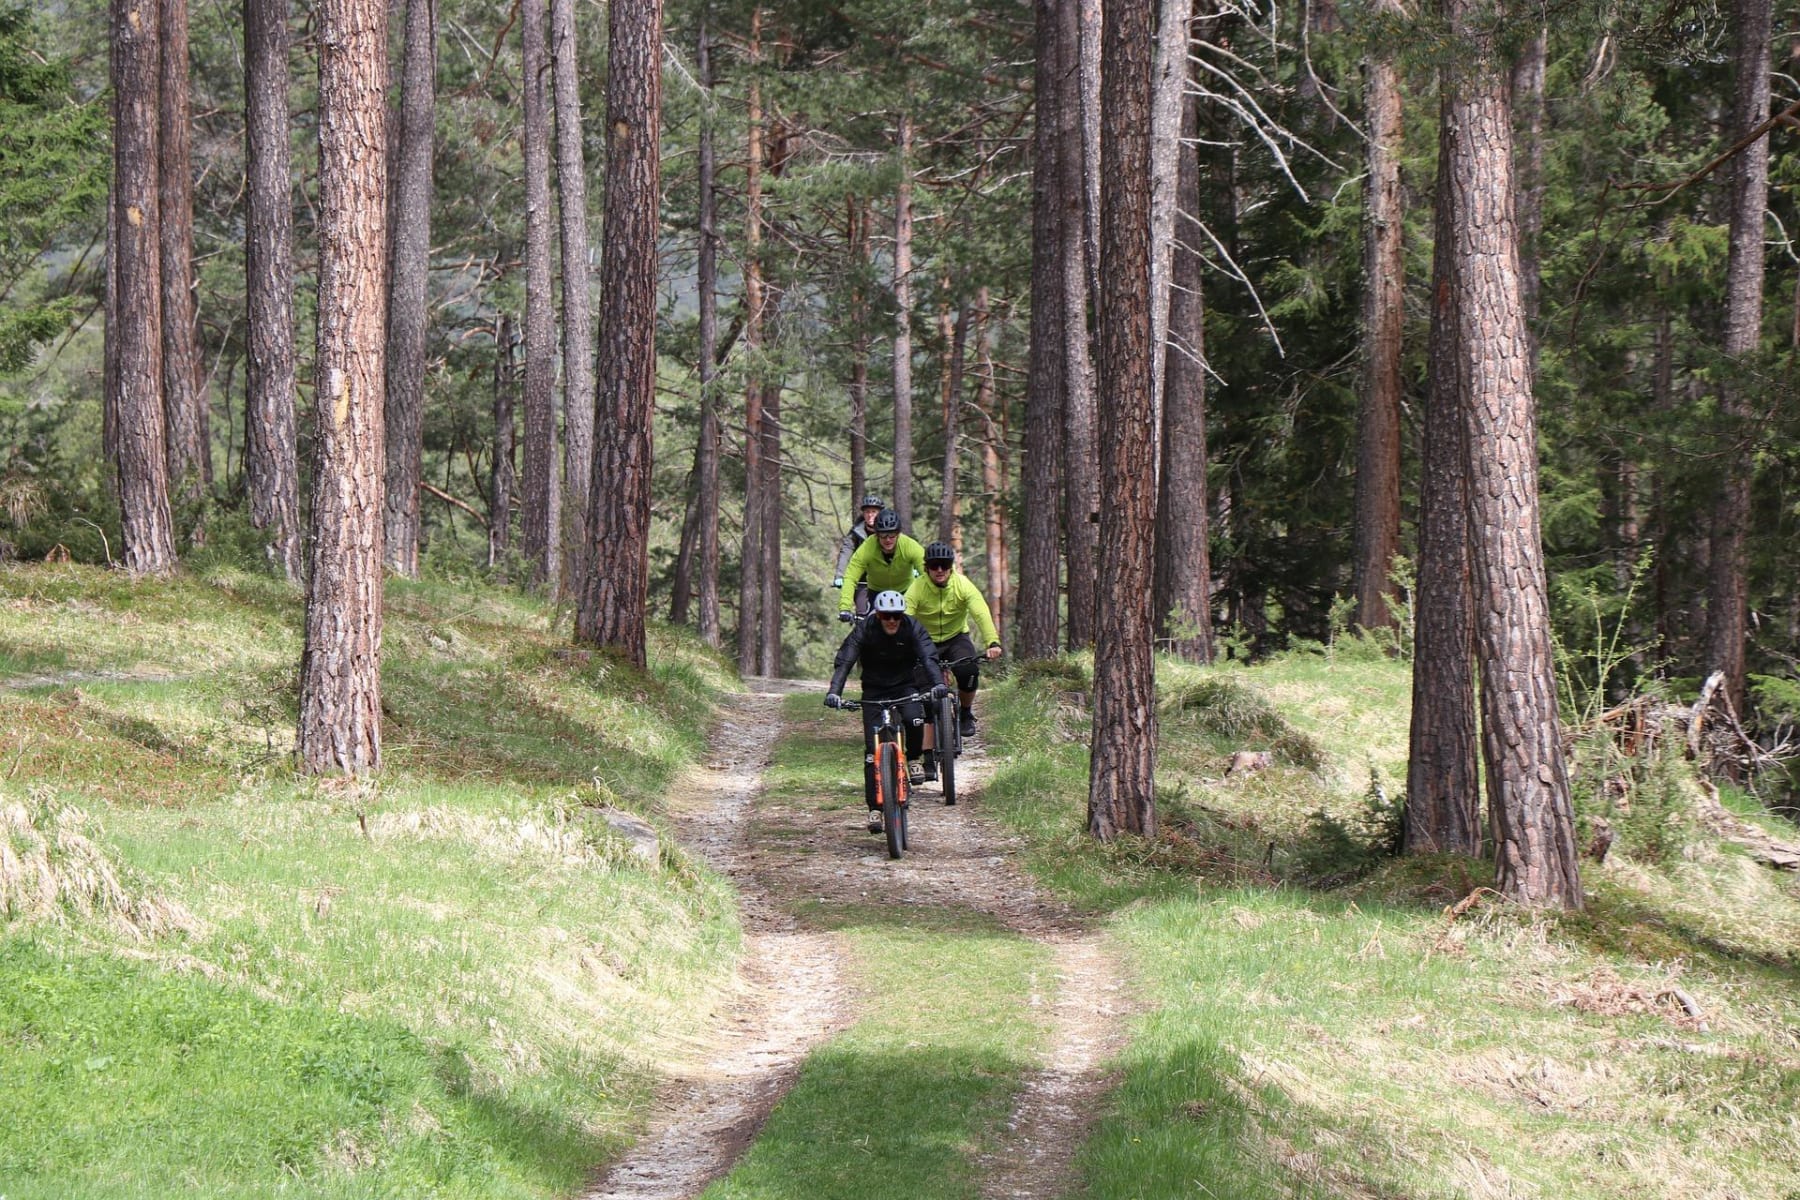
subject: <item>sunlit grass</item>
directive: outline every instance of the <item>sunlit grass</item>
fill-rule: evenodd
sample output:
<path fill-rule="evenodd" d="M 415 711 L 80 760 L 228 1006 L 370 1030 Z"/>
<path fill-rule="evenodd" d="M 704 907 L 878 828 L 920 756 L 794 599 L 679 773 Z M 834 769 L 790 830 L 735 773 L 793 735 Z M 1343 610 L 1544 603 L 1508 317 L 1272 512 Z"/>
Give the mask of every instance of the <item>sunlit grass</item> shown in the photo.
<path fill-rule="evenodd" d="M 96 570 L 0 567 L 0 800 L 36 824 L 7 827 L 10 848 L 33 872 L 0 937 L 0 1194 L 7 1196 L 558 1196 L 570 1194 L 642 1122 L 659 1063 L 685 1054 L 727 980 L 740 941 L 729 889 L 675 851 L 645 863 L 592 814 L 598 804 L 626 805 L 654 819 L 667 784 L 697 750 L 727 668 L 680 635 L 655 631 L 648 674 L 570 648 L 545 605 L 503 591 L 390 581 L 384 685 L 386 770 L 367 783 L 296 779 L 291 764 L 299 596 L 275 582 L 227 574 L 130 583 Z M 98 858 L 54 850 L 72 804 Z M 69 889 L 116 877 L 123 901 L 90 905 Z M 151 929 L 158 912 L 192 919 Z"/>
<path fill-rule="evenodd" d="M 1225 711 L 1194 712 L 1179 699 L 1203 683 L 1206 672 L 1165 663 L 1159 806 L 1165 836 L 1098 846 L 1080 834 L 1087 785 L 1084 707 L 1065 685 L 1007 684 L 989 699 L 990 750 L 998 759 L 988 806 L 1028 840 L 1031 870 L 1072 901 L 1111 918 L 1149 1003 L 1119 1061 L 1123 1081 L 1081 1157 L 1085 1194 L 1097 1197 L 1449 1197 L 1786 1196 L 1800 1162 L 1800 1137 L 1790 1117 L 1800 1086 L 1800 896 L 1792 880 L 1701 837 L 1666 862 L 1638 862 L 1619 852 L 1603 867 L 1584 863 L 1585 913 L 1533 915 L 1486 896 L 1458 915 L 1449 906 L 1492 878 L 1493 864 L 1447 857 L 1392 861 L 1344 888 L 1317 890 L 1298 872 L 1316 808 L 1348 815 L 1365 803 L 1371 765 L 1393 792 L 1403 787 L 1408 679 L 1403 664 L 1293 655 L 1260 667 L 1220 671 L 1324 752 L 1316 768 L 1281 762 L 1241 777 L 1223 771 L 1230 749 L 1262 749 L 1220 729 L 1252 729 Z"/>

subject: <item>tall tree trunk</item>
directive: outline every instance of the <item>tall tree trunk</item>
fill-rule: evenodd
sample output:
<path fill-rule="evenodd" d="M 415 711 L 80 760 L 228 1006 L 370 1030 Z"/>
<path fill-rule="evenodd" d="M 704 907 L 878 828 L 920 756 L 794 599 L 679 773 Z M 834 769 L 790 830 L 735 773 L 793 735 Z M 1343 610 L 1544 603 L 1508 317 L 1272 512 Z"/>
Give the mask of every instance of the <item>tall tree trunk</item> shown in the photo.
<path fill-rule="evenodd" d="M 525 226 L 526 303 L 524 337 L 524 440 L 521 539 L 523 553 L 531 572 L 531 582 L 552 596 L 558 591 L 561 562 L 561 492 L 556 453 L 554 315 L 550 241 L 549 122 L 545 85 L 548 63 L 545 29 L 544 0 L 520 0 L 523 80 L 523 161 L 526 201 Z"/>
<path fill-rule="evenodd" d="M 1171 651 L 1190 661 L 1208 663 L 1213 659 L 1204 328 L 1203 261 L 1198 251 L 1199 161 L 1194 146 L 1183 146 L 1177 165 L 1176 220 L 1169 314 L 1165 342 L 1153 343 L 1152 354 L 1163 362 L 1163 402 L 1155 559 L 1154 612 L 1159 634 L 1169 640 Z M 1198 100 L 1190 94 L 1184 102 L 1182 131 L 1190 139 L 1198 137 Z"/>
<path fill-rule="evenodd" d="M 1004 428 L 1004 406 L 998 399 L 995 385 L 989 288 L 983 285 L 977 292 L 974 309 L 976 351 L 978 370 L 975 409 L 982 416 L 981 462 L 983 501 L 985 592 L 996 627 L 1004 634 L 1011 616 L 1005 503 L 1007 489 L 1003 457 L 1006 447 Z"/>
<path fill-rule="evenodd" d="M 1399 72 L 1388 48 L 1377 45 L 1365 63 L 1368 177 L 1364 187 L 1363 375 L 1357 429 L 1353 571 L 1356 624 L 1367 630 L 1392 629 L 1397 622 L 1390 603 L 1397 595 L 1390 577 L 1393 560 L 1400 550 L 1402 349 L 1404 318 L 1404 216 L 1400 169 L 1403 135 Z M 1399 0 L 1376 0 L 1376 15 L 1398 16 L 1402 11 Z"/>
<path fill-rule="evenodd" d="M 899 514 L 904 528 L 913 530 L 912 495 L 912 408 L 912 249 L 913 231 L 911 157 L 913 128 L 911 114 L 902 110 L 899 116 L 896 143 L 898 182 L 896 187 L 893 277 L 896 317 L 893 357 L 894 417 L 894 460 L 892 505 Z"/>
<path fill-rule="evenodd" d="M 1512 67 L 1517 220 L 1519 231 L 1521 297 L 1531 352 L 1533 379 L 1537 375 L 1538 343 L 1536 328 L 1541 288 L 1540 238 L 1542 233 L 1544 192 L 1543 173 L 1546 112 L 1545 94 L 1548 38 L 1547 27 L 1540 24 L 1532 38 L 1523 45 Z"/>
<path fill-rule="evenodd" d="M 1738 368 L 1728 375 L 1721 390 L 1721 410 L 1728 440 L 1722 484 L 1713 509 L 1707 615 L 1707 669 L 1724 671 L 1722 692 L 1738 712 L 1743 712 L 1747 630 L 1748 560 L 1745 534 L 1750 523 L 1753 458 L 1744 445 L 1752 414 L 1750 383 L 1745 376 L 1760 347 L 1763 300 L 1764 225 L 1768 191 L 1769 143 L 1766 134 L 1745 147 L 1733 164 L 1730 186 L 1730 242 L 1728 258 L 1724 353 Z M 1734 94 L 1729 141 L 1738 142 L 1768 119 L 1770 93 L 1769 70 L 1771 0 L 1735 0 Z"/>
<path fill-rule="evenodd" d="M 583 141 L 575 0 L 550 0 L 550 38 L 552 51 L 563 311 L 564 441 L 562 529 L 560 533 L 565 577 L 573 588 L 582 577 L 594 455 L 594 349 L 591 313 L 585 155 Z"/>
<path fill-rule="evenodd" d="M 269 556 L 289 582 L 300 582 L 302 572 L 295 401 L 296 354 L 293 303 L 294 269 L 291 156 L 289 137 L 288 0 L 245 0 L 247 214 L 246 231 L 247 362 L 245 474 L 252 524 L 269 535 Z"/>
<path fill-rule="evenodd" d="M 208 410 L 199 345 L 193 255 L 193 189 L 191 145 L 188 16 L 186 0 L 160 0 L 161 48 L 159 107 L 159 224 L 163 330 L 163 387 L 167 466 L 170 485 L 187 505 L 202 500 L 212 479 Z"/>
<path fill-rule="evenodd" d="M 783 508 L 781 407 L 782 403 L 782 381 L 778 378 L 765 379 L 762 390 L 763 440 L 761 467 L 764 475 L 760 509 L 762 528 L 760 564 L 762 579 L 761 633 L 759 639 L 759 671 L 763 676 L 778 677 L 781 672 L 782 577 L 781 564 L 781 517 Z M 779 304 L 770 303 L 771 314 L 769 334 L 772 343 L 778 336 Z"/>
<path fill-rule="evenodd" d="M 379 769 L 381 752 L 380 674 L 384 583 L 382 533 L 384 454 L 382 415 L 386 267 L 387 167 L 385 98 L 388 84 L 386 6 L 383 0 L 321 0 L 317 13 L 319 68 L 319 267 L 316 375 L 317 436 L 297 751 L 303 771 L 359 775 Z"/>
<path fill-rule="evenodd" d="M 1104 841 L 1122 832 L 1151 836 L 1156 832 L 1154 777 L 1157 729 L 1151 603 L 1156 495 L 1151 396 L 1149 129 L 1153 40 L 1148 5 L 1107 4 L 1104 17 L 1101 261 L 1099 304 L 1101 369 L 1109 401 L 1102 412 L 1102 489 L 1108 501 L 1102 513 L 1101 588 L 1108 600 L 1100 614 L 1096 637 L 1088 831 Z"/>
<path fill-rule="evenodd" d="M 109 185 L 106 201 L 106 257 L 103 304 L 105 321 L 102 351 L 102 450 L 106 466 L 103 473 L 108 497 L 115 505 L 119 504 L 119 423 L 120 379 L 118 352 L 120 329 L 118 259 L 119 255 L 118 190 L 114 183 Z M 115 131 L 119 128 L 119 108 L 115 83 L 109 105 L 109 118 Z M 117 74 L 109 59 L 109 73 Z"/>
<path fill-rule="evenodd" d="M 165 430 L 158 182 L 159 75 L 161 59 L 158 16 L 151 0 L 113 0 L 111 62 L 116 109 L 114 140 L 114 245 L 117 395 L 115 404 L 118 482 L 125 566 L 134 572 L 160 574 L 175 567 L 174 536 L 169 502 Z"/>
<path fill-rule="evenodd" d="M 759 644 L 762 625 L 762 543 L 761 500 L 764 481 L 761 460 L 763 442 L 761 381 L 753 377 L 747 384 L 745 396 L 743 540 L 741 549 L 737 661 L 741 675 L 754 675 L 760 662 Z M 763 341 L 764 309 L 761 252 L 763 136 L 760 82 L 753 75 L 748 88 L 746 119 L 746 166 L 743 273 L 745 319 L 743 341 L 747 360 L 759 371 Z M 760 59 L 761 8 L 756 6 L 751 13 L 749 57 L 753 65 Z"/>
<path fill-rule="evenodd" d="M 1063 411 L 1064 433 L 1064 527 L 1067 570 L 1067 647 L 1078 650 L 1094 644 L 1095 633 L 1100 474 L 1096 441 L 1097 414 L 1089 307 L 1095 284 L 1094 210 L 1098 197 L 1097 121 L 1091 118 L 1099 93 L 1087 94 L 1098 68 L 1098 25 L 1087 28 L 1084 20 L 1097 5 L 1096 0 L 1062 6 L 1062 44 L 1080 47 L 1078 70 L 1063 74 L 1058 109 L 1064 135 L 1058 158 L 1063 213 L 1062 248 L 1065 356 Z"/>
<path fill-rule="evenodd" d="M 1063 250 L 1062 150 L 1061 79 L 1073 57 L 1064 48 L 1063 22 L 1059 18 L 1069 0 L 1036 0 L 1034 95 L 1031 303 L 1028 373 L 1022 473 L 1022 510 L 1016 651 L 1025 660 L 1050 657 L 1056 653 L 1060 605 L 1059 585 L 1062 447 L 1062 399 L 1066 358 Z"/>
<path fill-rule="evenodd" d="M 960 498 L 957 486 L 957 472 L 959 441 L 959 418 L 965 366 L 966 343 L 970 314 L 965 304 L 958 310 L 952 326 L 947 306 L 943 311 L 941 332 L 948 344 L 947 362 L 941 393 L 942 414 L 945 442 L 942 463 L 942 491 L 937 526 L 937 539 L 952 544 L 959 550 L 961 541 L 959 524 Z"/>
<path fill-rule="evenodd" d="M 433 190 L 436 55 L 435 50 L 436 19 L 435 0 L 406 0 L 400 111 L 392 197 L 385 403 L 386 441 L 386 489 L 384 513 L 387 564 L 397 575 L 416 577 L 420 544 L 420 496 L 427 333 L 427 294 Z"/>
<path fill-rule="evenodd" d="M 1102 0 L 1076 0 L 1073 15 L 1079 26 L 1070 45 L 1076 46 L 1077 98 L 1069 103 L 1078 128 L 1078 161 L 1081 174 L 1081 222 L 1085 280 L 1084 290 L 1091 303 L 1097 304 L 1100 290 L 1099 271 L 1099 224 L 1101 208 L 1102 42 Z"/>
<path fill-rule="evenodd" d="M 720 434 L 717 350 L 717 277 L 718 233 L 713 101 L 714 76 L 709 35 L 704 15 L 699 32 L 698 61 L 701 87 L 708 106 L 703 110 L 699 158 L 699 215 L 700 235 L 698 253 L 699 369 L 701 392 L 701 419 L 696 464 L 699 509 L 698 630 L 705 644 L 717 648 L 721 640 L 719 592 Z"/>
<path fill-rule="evenodd" d="M 699 532 L 699 506 L 697 461 L 700 450 L 697 442 L 695 451 L 696 469 L 690 473 L 687 484 L 683 521 L 679 535 L 677 557 L 671 580 L 671 594 L 669 612 L 670 624 L 687 624 L 692 600 L 692 572 L 697 551 Z"/>
<path fill-rule="evenodd" d="M 510 547 L 515 505 L 515 450 L 516 438 L 515 405 L 516 378 L 514 352 L 517 337 L 511 315 L 502 313 L 497 320 L 493 407 L 495 432 L 491 469 L 488 535 L 488 565 L 491 569 L 500 565 Z"/>
<path fill-rule="evenodd" d="M 850 299 L 851 342 L 850 423 L 851 499 L 857 506 L 868 493 L 867 442 L 868 359 L 870 347 L 868 294 L 863 281 L 869 259 L 869 232 L 870 216 L 867 203 L 854 195 L 847 198 L 847 241 L 852 269 L 855 273 Z"/>
<path fill-rule="evenodd" d="M 1538 510 L 1537 443 L 1527 340 L 1519 291 L 1507 80 L 1497 67 L 1490 34 L 1479 31 L 1479 0 L 1444 0 L 1452 35 L 1464 52 L 1449 69 L 1454 137 L 1450 164 L 1456 246 L 1454 283 L 1461 382 L 1465 382 L 1465 425 L 1483 733 L 1489 802 L 1497 833 L 1498 891 L 1518 901 L 1578 908 L 1582 905 L 1567 777 L 1559 728 Z"/>
<path fill-rule="evenodd" d="M 1165 354 L 1162 348 L 1168 334 L 1172 296 L 1171 286 L 1177 219 L 1179 179 L 1183 158 L 1192 155 L 1194 149 L 1182 146 L 1194 0 L 1158 0 L 1150 135 L 1151 173 L 1151 294 L 1153 381 L 1153 420 L 1159 431 L 1163 419 Z M 1155 448 L 1160 472 L 1161 444 Z"/>
<path fill-rule="evenodd" d="M 646 625 L 654 399 L 658 212 L 660 207 L 661 0 L 613 0 L 609 13 L 606 191 L 603 232 L 598 400 L 590 556 L 577 615 L 577 634 L 582 640 L 618 649 L 639 669 L 647 664 Z"/>
<path fill-rule="evenodd" d="M 1440 169 L 1436 187 L 1431 319 L 1428 340 L 1428 378 L 1420 500 L 1411 716 L 1404 836 L 1405 852 L 1481 854 L 1481 837 L 1473 659 L 1473 626 L 1463 392 L 1458 375 L 1454 234 L 1457 226 L 1449 171 Z M 1441 100 L 1440 163 L 1449 163 L 1453 155 L 1453 116 L 1446 96 Z"/>

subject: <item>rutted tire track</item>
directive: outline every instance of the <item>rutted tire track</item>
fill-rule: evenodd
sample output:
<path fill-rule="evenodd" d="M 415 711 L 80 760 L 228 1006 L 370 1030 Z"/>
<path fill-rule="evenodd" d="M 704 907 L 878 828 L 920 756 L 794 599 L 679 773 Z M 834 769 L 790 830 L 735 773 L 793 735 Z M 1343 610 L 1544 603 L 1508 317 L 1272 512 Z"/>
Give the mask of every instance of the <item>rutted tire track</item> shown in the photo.
<path fill-rule="evenodd" d="M 732 881 L 741 896 L 746 939 L 737 992 L 710 1055 L 697 1067 L 677 1075 L 665 1088 L 651 1130 L 625 1157 L 611 1165 L 585 1197 L 589 1200 L 675 1200 L 696 1195 L 735 1164 L 794 1078 L 806 1053 L 842 1026 L 848 1005 L 839 967 L 842 956 L 829 935 L 801 930 L 757 878 L 748 844 L 748 815 L 780 726 L 780 692 L 764 690 L 732 698 L 729 711 L 714 731 L 709 761 L 691 771 L 668 801 L 679 839 Z"/>
<path fill-rule="evenodd" d="M 959 762 L 959 805 L 944 807 L 934 786 L 916 790 L 907 853 L 899 862 L 887 859 L 881 836 L 867 833 L 860 802 L 822 816 L 816 804 L 761 796 L 760 778 L 781 727 L 781 695 L 815 687 L 783 681 L 749 680 L 756 692 L 734 698 L 713 737 L 714 755 L 669 800 L 679 840 L 731 879 L 741 895 L 747 939 L 739 989 L 708 1061 L 670 1081 L 649 1135 L 609 1170 L 583 1200 L 672 1200 L 696 1195 L 735 1164 L 792 1082 L 805 1055 L 852 1019 L 853 987 L 842 977 L 843 949 L 834 935 L 805 929 L 789 915 L 798 900 L 970 909 L 990 916 L 1013 933 L 1048 946 L 1055 964 L 1031 996 L 1047 1032 L 1044 1060 L 1024 1081 L 998 1147 L 981 1158 L 984 1200 L 1058 1196 L 1074 1186 L 1071 1160 L 1112 1081 L 1103 1069 L 1123 1040 L 1122 1016 L 1131 1008 L 1119 972 L 1099 937 L 1014 868 L 1017 844 L 979 814 L 979 792 L 987 767 L 977 744 Z M 851 756 L 844 777 L 852 796 L 861 784 Z"/>

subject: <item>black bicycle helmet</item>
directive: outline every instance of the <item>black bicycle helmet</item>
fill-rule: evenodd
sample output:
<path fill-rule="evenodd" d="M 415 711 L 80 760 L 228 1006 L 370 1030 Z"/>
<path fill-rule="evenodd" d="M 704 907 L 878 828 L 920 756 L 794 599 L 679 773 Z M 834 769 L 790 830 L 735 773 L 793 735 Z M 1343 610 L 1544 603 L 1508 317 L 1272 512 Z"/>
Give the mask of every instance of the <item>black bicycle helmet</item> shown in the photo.
<path fill-rule="evenodd" d="M 906 605 L 904 596 L 900 592 L 890 589 L 882 591 L 875 596 L 873 603 L 873 609 L 878 614 L 904 614 Z"/>
<path fill-rule="evenodd" d="M 953 547 L 947 543 L 935 540 L 924 549 L 924 560 L 927 565 L 938 563 L 954 564 L 955 552 Z"/>
<path fill-rule="evenodd" d="M 886 533 L 898 533 L 901 528 L 901 522 L 899 514 L 891 508 L 884 508 L 877 517 L 874 526 L 874 530 L 877 534 Z"/>
<path fill-rule="evenodd" d="M 872 508 L 881 509 L 886 508 L 883 499 L 879 496 L 873 493 L 863 495 L 859 508 L 864 509 Z"/>

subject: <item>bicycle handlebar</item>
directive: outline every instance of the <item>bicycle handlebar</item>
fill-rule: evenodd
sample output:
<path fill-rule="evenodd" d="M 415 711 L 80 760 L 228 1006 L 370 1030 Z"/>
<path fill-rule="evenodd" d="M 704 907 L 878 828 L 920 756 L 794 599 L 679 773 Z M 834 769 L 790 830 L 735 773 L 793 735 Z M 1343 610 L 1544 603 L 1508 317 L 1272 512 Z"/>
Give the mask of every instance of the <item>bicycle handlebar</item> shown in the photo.
<path fill-rule="evenodd" d="M 916 692 L 908 695 L 879 700 L 860 699 L 856 700 L 840 700 L 839 711 L 857 711 L 865 707 L 895 706 L 910 703 L 932 701 L 935 697 L 929 692 Z"/>

